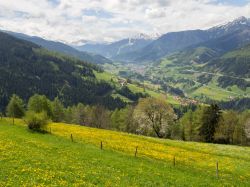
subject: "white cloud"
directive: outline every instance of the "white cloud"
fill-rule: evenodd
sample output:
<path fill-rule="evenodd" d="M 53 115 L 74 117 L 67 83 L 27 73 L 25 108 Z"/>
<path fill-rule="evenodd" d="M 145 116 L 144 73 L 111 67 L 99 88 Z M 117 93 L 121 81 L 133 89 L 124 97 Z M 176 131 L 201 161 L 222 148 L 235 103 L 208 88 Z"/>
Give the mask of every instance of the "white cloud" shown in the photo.
<path fill-rule="evenodd" d="M 156 8 L 155 9 L 149 8 L 151 9 L 146 9 L 146 12 L 145 12 L 148 18 L 157 18 L 155 19 L 165 17 L 167 12 L 166 13 L 166 9 L 162 8 L 164 9 Z"/>
<path fill-rule="evenodd" d="M 43 37 L 50 39 L 70 42 L 83 39 L 87 40 L 102 41 L 110 41 L 120 39 L 131 35 L 138 32 L 148 33 L 157 32 L 162 33 L 190 29 L 203 29 L 211 27 L 218 24 L 224 23 L 240 16 L 250 17 L 250 3 L 243 6 L 235 6 L 228 4 L 216 3 L 217 0 L 134 0 L 7 0 L 0 0 L 0 25 L 1 29 L 10 30 Z"/>

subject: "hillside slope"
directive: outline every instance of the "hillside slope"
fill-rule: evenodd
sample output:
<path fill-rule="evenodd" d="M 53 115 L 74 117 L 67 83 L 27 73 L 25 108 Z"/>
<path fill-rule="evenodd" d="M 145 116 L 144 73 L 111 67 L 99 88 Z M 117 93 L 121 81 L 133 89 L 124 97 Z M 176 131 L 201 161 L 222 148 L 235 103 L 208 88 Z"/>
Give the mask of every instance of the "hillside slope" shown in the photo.
<path fill-rule="evenodd" d="M 0 106 L 2 110 L 7 104 L 9 97 L 14 93 L 26 100 L 32 95 L 36 93 L 45 95 L 49 98 L 52 99 L 57 96 L 67 105 L 75 104 L 81 102 L 88 104 L 97 103 L 103 104 L 109 108 L 112 108 L 124 106 L 124 103 L 119 99 L 114 99 L 111 97 L 111 93 L 114 89 L 109 83 L 97 80 L 94 74 L 94 71 L 100 71 L 97 66 L 72 58 L 56 53 L 50 52 L 32 43 L 17 39 L 5 33 L 0 33 Z"/>
<path fill-rule="evenodd" d="M 135 61 L 152 61 L 157 60 L 162 57 L 173 52 L 180 50 L 191 45 L 192 45 L 208 40 L 208 36 L 205 31 L 199 30 L 192 30 L 190 31 L 186 31 L 178 32 L 168 33 L 164 35 L 141 50 L 139 54 L 140 56 L 135 56 Z"/>
<path fill-rule="evenodd" d="M 222 73 L 233 76 L 245 78 L 250 78 L 250 45 L 248 45 L 233 51 L 231 51 L 225 54 L 219 58 L 213 60 L 209 62 L 208 63 L 204 68 L 205 69 L 214 71 L 215 70 Z"/>
<path fill-rule="evenodd" d="M 245 29 L 247 30 L 242 30 L 226 35 L 223 36 L 219 38 L 213 39 L 194 45 L 190 46 L 175 53 L 170 55 L 170 57 L 180 64 L 191 64 L 195 62 L 196 63 L 203 64 L 207 62 L 222 56 L 226 53 L 243 47 L 249 44 L 250 42 L 250 29 Z"/>
<path fill-rule="evenodd" d="M 52 124 L 49 128 L 51 127 L 52 134 L 44 134 L 32 133 L 27 130 L 21 120 L 16 120 L 17 126 L 9 125 L 11 120 L 5 119 L 0 122 L 0 146 L 2 155 L 0 158 L 0 185 L 4 186 L 23 185 L 34 185 L 39 183 L 45 185 L 55 185 L 66 186 L 70 185 L 103 186 L 190 186 L 218 186 L 223 185 L 230 186 L 235 185 L 248 186 L 250 181 L 248 180 L 250 176 L 248 172 L 250 167 L 249 160 L 250 149 L 247 147 L 230 146 L 183 142 L 164 140 L 160 140 L 110 131 L 63 124 Z M 219 161 L 219 179 L 216 178 L 215 169 L 216 161 Z M 137 158 L 134 157 L 135 146 L 138 146 Z M 103 141 L 103 150 L 99 149 L 100 141 Z M 173 159 L 174 155 L 176 159 L 176 166 L 173 165 Z M 74 143 L 70 139 L 70 134 L 73 135 Z"/>
<path fill-rule="evenodd" d="M 80 51 L 77 50 L 72 47 L 60 42 L 51 41 L 38 37 L 34 37 L 26 35 L 21 33 L 17 33 L 8 31 L 5 31 L 9 34 L 17 38 L 32 42 L 49 50 L 58 52 L 63 53 L 63 54 L 72 56 L 84 61 L 95 64 L 103 64 L 107 63 L 111 65 L 112 61 L 102 56 L 97 54 Z"/>
<path fill-rule="evenodd" d="M 126 53 L 129 53 L 142 48 L 146 46 L 153 41 L 151 39 L 137 38 L 128 38 L 119 41 L 108 44 L 85 44 L 87 45 L 77 47 L 77 49 L 82 50 L 80 51 L 85 51 L 102 55 L 108 58 L 115 59 L 120 59 L 119 56 L 124 55 L 126 55 Z"/>
<path fill-rule="evenodd" d="M 173 32 L 167 33 L 163 35 L 159 38 L 153 41 L 144 47 L 130 52 L 124 53 L 119 55 L 114 58 L 116 60 L 120 60 L 128 62 L 137 63 L 145 63 L 159 60 L 174 52 L 178 52 L 181 50 L 186 50 L 186 48 L 190 49 L 194 49 L 198 47 L 204 47 L 209 48 L 216 51 L 216 53 L 222 54 L 229 51 L 245 45 L 250 43 L 250 19 L 243 17 L 241 17 L 225 24 L 214 27 L 207 30 L 190 30 L 177 32 Z"/>

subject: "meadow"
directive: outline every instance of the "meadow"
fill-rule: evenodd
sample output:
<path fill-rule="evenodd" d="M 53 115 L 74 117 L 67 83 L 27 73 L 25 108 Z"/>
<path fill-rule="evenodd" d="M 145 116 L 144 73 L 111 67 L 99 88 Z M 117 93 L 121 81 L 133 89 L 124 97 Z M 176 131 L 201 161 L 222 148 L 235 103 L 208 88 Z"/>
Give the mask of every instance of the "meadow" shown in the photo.
<path fill-rule="evenodd" d="M 250 186 L 250 148 L 246 147 L 177 141 L 158 139 L 107 130 L 98 129 L 61 123 L 51 123 L 47 128 L 48 133 L 42 134 L 29 131 L 22 120 L 15 119 L 15 125 L 12 125 L 12 119 L 4 118 L 0 123 L 0 186 L 46 186 L 50 185 L 59 186 Z M 219 165 L 218 178 L 216 175 L 216 161 Z M 137 156 L 134 155 L 137 146 Z"/>
<path fill-rule="evenodd" d="M 143 87 L 133 83 L 128 83 L 127 86 L 133 93 L 145 93 L 151 96 L 156 98 L 164 96 L 167 98 L 168 103 L 172 104 L 173 105 L 180 105 L 180 102 L 174 99 L 173 95 L 164 93 L 165 92 L 160 92 L 158 89 L 159 86 L 155 86 L 154 84 L 149 83 L 145 81 L 144 84 L 146 88 L 145 91 Z M 100 73 L 98 72 L 94 72 L 97 79 L 109 82 L 111 82 L 111 78 L 113 81 L 112 83 L 116 85 L 118 87 L 120 87 L 120 85 L 118 82 L 118 77 L 117 75 L 105 72 Z M 124 101 L 127 102 L 131 102 L 129 99 L 119 94 L 112 94 L 113 97 L 118 97 Z"/>

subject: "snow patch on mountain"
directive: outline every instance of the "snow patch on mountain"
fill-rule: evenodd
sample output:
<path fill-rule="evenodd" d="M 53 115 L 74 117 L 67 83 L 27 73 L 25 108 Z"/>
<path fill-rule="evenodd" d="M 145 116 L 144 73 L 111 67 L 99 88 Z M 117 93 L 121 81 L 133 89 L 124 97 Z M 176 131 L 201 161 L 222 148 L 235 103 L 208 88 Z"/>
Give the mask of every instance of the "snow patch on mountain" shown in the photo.
<path fill-rule="evenodd" d="M 116 55 L 120 55 L 124 49 L 128 48 L 132 48 L 134 46 L 142 44 L 144 42 L 152 41 L 158 39 L 161 35 L 158 33 L 154 33 L 149 35 L 144 33 L 139 33 L 137 34 L 132 36 L 126 39 L 124 39 L 128 41 L 123 45 L 119 46 L 118 50 L 117 51 Z"/>
<path fill-rule="evenodd" d="M 213 27 L 210 29 L 209 30 L 223 29 L 227 30 L 226 29 L 236 26 L 243 25 L 250 25 L 250 19 L 247 18 L 243 16 L 240 17 L 230 22 L 228 22 L 225 24 L 223 24 Z"/>

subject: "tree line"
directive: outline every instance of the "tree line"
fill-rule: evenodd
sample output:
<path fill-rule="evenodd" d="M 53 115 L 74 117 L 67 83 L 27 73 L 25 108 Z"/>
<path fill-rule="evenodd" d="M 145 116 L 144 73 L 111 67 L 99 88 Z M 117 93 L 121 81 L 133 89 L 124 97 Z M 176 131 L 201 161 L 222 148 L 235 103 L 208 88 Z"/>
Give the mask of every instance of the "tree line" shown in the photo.
<path fill-rule="evenodd" d="M 121 131 L 136 134 L 161 138 L 165 138 L 189 141 L 195 141 L 213 143 L 244 145 L 250 145 L 250 111 L 245 111 L 240 113 L 232 110 L 222 111 L 217 104 L 205 105 L 201 105 L 197 107 L 191 107 L 180 118 L 171 105 L 167 103 L 167 99 L 163 97 L 161 98 L 151 98 L 153 97 L 140 98 L 137 104 L 129 105 L 120 109 L 110 110 L 101 105 L 88 105 L 80 103 L 76 105 L 65 107 L 58 97 L 53 100 L 49 100 L 46 96 L 36 94 L 29 98 L 27 105 L 18 95 L 12 95 L 10 100 L 6 109 L 6 115 L 15 118 L 23 118 L 27 123 L 29 128 L 33 130 L 41 130 L 50 120 L 54 122 L 63 122 L 71 124 L 77 124 L 91 127 Z"/>

